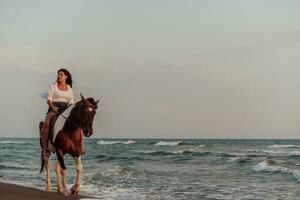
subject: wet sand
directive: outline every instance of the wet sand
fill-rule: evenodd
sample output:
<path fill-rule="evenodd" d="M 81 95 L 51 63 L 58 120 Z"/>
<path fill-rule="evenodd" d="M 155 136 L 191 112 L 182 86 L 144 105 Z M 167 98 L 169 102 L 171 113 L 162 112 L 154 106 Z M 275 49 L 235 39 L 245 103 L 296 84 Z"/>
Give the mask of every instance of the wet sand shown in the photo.
<path fill-rule="evenodd" d="M 34 188 L 25 187 L 12 184 L 2 183 L 0 183 L 0 199 L 3 200 L 42 200 L 40 199 L 47 200 L 64 200 L 68 199 L 69 200 L 79 200 L 80 198 L 84 198 L 84 196 L 78 195 L 71 195 L 67 197 L 64 196 L 55 192 L 56 191 L 50 192 L 49 192 L 41 190 Z"/>

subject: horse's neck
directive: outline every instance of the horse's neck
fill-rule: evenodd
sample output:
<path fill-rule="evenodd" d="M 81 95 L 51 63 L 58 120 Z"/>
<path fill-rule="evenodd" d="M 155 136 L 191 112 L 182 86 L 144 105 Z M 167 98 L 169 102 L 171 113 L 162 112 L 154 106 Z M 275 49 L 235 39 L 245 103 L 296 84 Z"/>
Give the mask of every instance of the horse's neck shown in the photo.
<path fill-rule="evenodd" d="M 67 117 L 67 119 L 64 124 L 63 129 L 62 127 L 63 132 L 68 133 L 70 135 L 72 135 L 75 130 L 77 129 L 76 122 L 74 120 L 74 116 L 72 116 L 76 113 L 72 112 L 75 107 L 76 106 L 72 105 L 71 106 L 61 114 L 66 117 Z"/>

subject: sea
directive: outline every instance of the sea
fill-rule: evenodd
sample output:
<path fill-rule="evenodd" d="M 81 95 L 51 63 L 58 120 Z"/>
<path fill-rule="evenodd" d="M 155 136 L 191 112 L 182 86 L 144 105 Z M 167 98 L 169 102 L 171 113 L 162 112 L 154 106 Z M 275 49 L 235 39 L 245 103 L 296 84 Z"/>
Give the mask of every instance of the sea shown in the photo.
<path fill-rule="evenodd" d="M 300 140 L 231 140 L 161 139 L 103 139 L 90 138 L 83 140 L 86 152 L 82 157 L 84 167 L 81 179 L 81 194 L 90 197 L 89 199 L 122 200 L 156 200 L 160 199 L 189 200 L 240 199 L 247 200 L 278 199 L 291 200 L 300 199 Z M 0 181 L 10 183 L 42 189 L 45 189 L 45 172 L 39 174 L 40 162 L 40 147 L 38 138 L 15 139 L 3 138 L 0 141 Z M 66 155 L 66 162 L 69 188 L 75 180 L 76 170 L 74 160 L 71 156 Z M 56 180 L 54 168 L 56 160 L 56 155 L 51 155 L 51 169 L 52 189 L 56 192 Z"/>

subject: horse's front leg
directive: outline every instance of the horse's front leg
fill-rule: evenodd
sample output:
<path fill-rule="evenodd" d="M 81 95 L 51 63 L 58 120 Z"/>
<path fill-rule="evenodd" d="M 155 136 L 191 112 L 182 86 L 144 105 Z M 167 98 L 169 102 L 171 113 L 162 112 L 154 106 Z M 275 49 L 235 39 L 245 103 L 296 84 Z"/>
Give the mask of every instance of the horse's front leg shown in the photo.
<path fill-rule="evenodd" d="M 64 155 L 62 151 L 61 150 L 57 150 L 57 155 L 61 168 L 61 172 L 63 180 L 63 195 L 68 196 L 70 195 L 70 193 L 67 187 L 67 174 L 66 167 L 64 161 Z"/>
<path fill-rule="evenodd" d="M 75 184 L 72 186 L 71 191 L 72 194 L 78 194 L 80 189 L 80 179 L 83 168 L 82 162 L 81 161 L 81 157 L 79 156 L 80 157 L 76 157 L 74 158 L 76 163 L 76 167 L 77 175 L 75 180 Z"/>
<path fill-rule="evenodd" d="M 63 194 L 63 188 L 61 182 L 61 173 L 60 164 L 58 160 L 55 166 L 55 170 L 57 178 L 57 192 L 61 194 Z"/>
<path fill-rule="evenodd" d="M 51 184 L 50 169 L 50 160 L 49 156 L 45 156 L 45 160 L 46 176 L 46 191 L 50 191 L 52 190 L 51 188 Z"/>

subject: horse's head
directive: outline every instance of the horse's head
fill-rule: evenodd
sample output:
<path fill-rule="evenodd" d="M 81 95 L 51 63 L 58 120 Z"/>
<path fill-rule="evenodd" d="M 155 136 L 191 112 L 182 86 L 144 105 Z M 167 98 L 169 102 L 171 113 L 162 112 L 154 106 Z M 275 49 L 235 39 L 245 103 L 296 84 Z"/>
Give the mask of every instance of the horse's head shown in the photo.
<path fill-rule="evenodd" d="M 93 125 L 94 117 L 96 113 L 96 110 L 98 106 L 99 101 L 100 100 L 96 101 L 92 98 L 85 98 L 81 93 L 81 101 L 77 102 L 75 105 L 76 114 L 75 118 L 77 126 L 83 130 L 84 136 L 89 137 L 93 134 Z"/>

